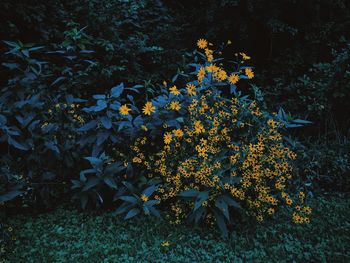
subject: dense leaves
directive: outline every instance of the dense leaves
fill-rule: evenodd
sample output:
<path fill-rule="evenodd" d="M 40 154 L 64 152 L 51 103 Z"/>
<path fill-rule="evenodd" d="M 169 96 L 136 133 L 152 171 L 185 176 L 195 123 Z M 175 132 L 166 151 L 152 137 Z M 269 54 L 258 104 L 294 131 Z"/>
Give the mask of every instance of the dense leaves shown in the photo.
<path fill-rule="evenodd" d="M 156 197 L 161 189 L 170 192 L 170 184 L 163 188 L 165 178 L 141 168 L 135 164 L 153 165 L 162 147 L 174 142 L 173 129 L 180 135 L 181 127 L 192 128 L 191 120 L 187 109 L 194 97 L 198 99 L 209 89 L 214 100 L 223 102 L 233 96 L 239 101 L 239 114 L 234 127 L 243 134 L 231 137 L 237 145 L 242 142 L 254 144 L 258 130 L 265 127 L 269 118 L 292 131 L 304 144 L 290 136 L 283 139 L 283 146 L 299 154 L 294 172 L 299 176 L 290 183 L 292 190 L 303 188 L 310 193 L 316 189 L 349 190 L 349 116 L 348 105 L 350 90 L 349 82 L 350 60 L 349 39 L 350 9 L 347 1 L 297 1 L 293 0 L 275 1 L 228 0 L 212 1 L 144 1 L 98 0 L 70 1 L 53 0 L 45 1 L 10 1 L 4 0 L 0 12 L 0 83 L 1 87 L 0 104 L 0 205 L 7 208 L 50 207 L 72 197 L 82 208 L 111 207 L 128 219 L 143 213 L 160 217 L 157 208 L 165 208 Z M 185 203 L 184 215 L 191 223 L 198 224 L 209 214 L 215 219 L 220 229 L 226 234 L 237 212 L 246 209 L 242 203 L 226 194 L 218 194 L 207 188 L 191 188 L 180 190 L 177 198 Z M 207 36 L 218 46 L 223 42 L 220 51 L 229 59 L 223 60 L 221 54 L 206 50 L 189 52 L 195 40 Z M 141 142 L 147 137 L 147 149 L 142 155 L 129 147 Z M 221 68 L 201 69 L 203 57 Z M 227 153 L 224 148 L 216 158 L 222 164 Z M 253 117 L 245 109 L 254 103 L 263 110 L 251 109 Z M 201 49 L 212 46 L 203 39 L 197 44 Z M 224 179 L 227 171 L 225 166 L 217 175 Z M 250 59 L 252 54 L 252 67 L 240 62 Z M 249 81 L 256 76 L 258 87 Z M 187 145 L 189 154 L 196 148 Z M 246 156 L 247 152 L 240 156 L 241 162 Z M 230 180 L 231 187 L 239 183 Z M 152 158 L 145 164 L 145 157 Z"/>

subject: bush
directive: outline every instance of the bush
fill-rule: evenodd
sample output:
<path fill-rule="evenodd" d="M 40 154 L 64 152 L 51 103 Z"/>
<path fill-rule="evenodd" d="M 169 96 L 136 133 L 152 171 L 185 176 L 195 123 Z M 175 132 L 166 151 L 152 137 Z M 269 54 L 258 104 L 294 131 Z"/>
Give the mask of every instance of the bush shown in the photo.
<path fill-rule="evenodd" d="M 57 58 L 66 60 L 70 50 L 51 51 L 49 47 L 31 45 L 18 42 L 5 42 L 8 47 L 8 51 L 6 55 L 6 62 L 1 65 L 8 69 L 4 71 L 9 81 L 2 89 L 2 93 L 0 97 L 0 140 L 2 145 L 1 156 L 2 169 L 1 174 L 2 187 L 7 189 L 4 194 L 3 188 L 0 195 L 0 202 L 8 201 L 24 193 L 30 193 L 30 198 L 34 203 L 50 205 L 52 197 L 60 197 L 68 189 L 66 184 L 71 179 L 71 175 L 79 171 L 77 158 L 80 158 L 80 153 L 76 151 L 75 131 L 83 121 L 78 115 L 74 114 L 75 103 L 81 101 L 70 94 L 76 82 L 83 82 L 84 76 L 91 70 L 90 64 L 82 61 L 87 56 L 82 54 L 73 59 L 62 68 L 63 72 L 57 73 Z"/>
<path fill-rule="evenodd" d="M 306 145 L 296 144 L 295 149 L 299 156 L 297 165 L 299 168 L 297 172 L 300 174 L 301 183 L 307 186 L 311 191 L 317 191 L 330 192 L 328 191 L 348 192 L 350 188 L 350 170 L 349 159 L 350 161 L 349 142 L 337 142 L 321 141 L 316 144 L 309 141 Z"/>
<path fill-rule="evenodd" d="M 44 47 L 28 47 L 20 43 L 6 42 L 12 48 L 9 52 L 12 60 L 5 64 L 13 75 L 2 97 L 2 140 L 11 151 L 4 155 L 3 160 L 9 168 L 23 173 L 24 184 L 13 176 L 1 175 L 5 185 L 1 201 L 8 201 L 26 192 L 31 192 L 34 200 L 40 196 L 39 201 L 50 204 L 48 197 L 61 197 L 67 190 L 68 182 L 72 182 L 73 198 L 80 201 L 82 208 L 111 205 L 112 201 L 117 201 L 116 214 L 126 213 L 126 218 L 133 217 L 142 212 L 159 216 L 156 206 L 174 211 L 174 222 L 179 223 L 188 216 L 190 222 L 198 223 L 205 220 L 213 224 L 213 217 L 225 235 L 236 216 L 237 210 L 242 215 L 254 216 L 259 221 L 275 213 L 280 205 L 294 206 L 293 221 L 297 223 L 309 222 L 310 207 L 304 206 L 305 195 L 302 191 L 294 201 L 289 186 L 292 176 L 292 160 L 297 157 L 283 142 L 282 133 L 285 128 L 301 126 L 309 122 L 298 119 L 294 120 L 281 109 L 278 113 L 270 114 L 264 109 L 263 97 L 259 88 L 252 84 L 253 99 L 239 91 L 240 82 L 254 78 L 253 69 L 245 64 L 251 57 L 241 52 L 236 61 L 231 66 L 232 72 L 225 71 L 221 52 L 210 49 L 211 44 L 202 39 L 197 42 L 200 50 L 194 52 L 194 63 L 188 64 L 193 70 L 190 74 L 179 71 L 173 78 L 170 86 L 165 82 L 154 89 L 146 89 L 140 84 L 129 88 L 121 84 L 114 87 L 109 92 L 92 95 L 93 100 L 76 98 L 82 92 L 74 90 L 74 85 L 83 81 L 89 74 L 92 62 L 85 63 L 90 53 L 81 49 L 85 38 L 66 46 L 62 44 L 57 54 L 64 57 L 68 54 L 77 54 L 70 60 L 74 67 L 65 66 L 75 73 L 57 77 L 57 63 L 51 60 L 43 62 L 30 53 L 41 52 Z M 83 157 L 90 163 L 91 168 L 79 164 Z M 23 163 L 21 167 L 16 167 L 12 161 L 14 157 Z M 77 169 L 82 169 L 78 178 Z M 53 87 L 57 89 L 53 92 L 49 90 Z"/>
<path fill-rule="evenodd" d="M 38 43 L 42 45 L 61 44 L 65 47 L 88 51 L 94 50 L 93 57 L 97 63 L 89 75 L 94 84 L 89 86 L 91 92 L 96 92 L 96 88 L 106 92 L 113 84 L 118 82 L 141 83 L 146 80 L 152 82 L 162 78 L 161 74 L 166 74 L 167 71 L 177 69 L 173 63 L 161 63 L 179 56 L 179 51 L 171 49 L 172 45 L 168 40 L 170 32 L 176 37 L 178 29 L 174 22 L 171 11 L 159 1 L 131 1 L 111 0 L 95 1 L 97 0 L 71 1 L 67 2 L 59 0 L 39 1 L 32 3 L 28 1 L 7 1 L 3 2 L 3 8 L 0 12 L 1 22 L 0 31 L 1 39 L 19 39 L 27 43 Z M 79 82 L 75 88 L 86 92 L 86 84 Z M 159 71 L 153 70 L 161 66 L 163 70 Z"/>

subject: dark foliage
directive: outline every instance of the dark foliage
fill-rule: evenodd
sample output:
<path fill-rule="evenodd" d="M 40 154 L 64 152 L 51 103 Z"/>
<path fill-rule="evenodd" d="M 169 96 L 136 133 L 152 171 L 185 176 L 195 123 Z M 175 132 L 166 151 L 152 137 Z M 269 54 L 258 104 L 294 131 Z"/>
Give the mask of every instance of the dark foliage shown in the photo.
<path fill-rule="evenodd" d="M 294 144 L 300 155 L 300 171 L 307 184 L 323 189 L 348 190 L 349 180 L 349 139 L 350 51 L 349 46 L 350 6 L 347 0 L 310 0 L 306 1 L 296 0 L 270 1 L 264 0 L 179 1 L 143 1 L 99 0 L 69 1 L 58 0 L 36 1 L 11 1 L 5 0 L 1 2 L 0 17 L 0 57 L 1 63 L 0 80 L 1 89 L 0 102 L 0 132 L 1 160 L 0 186 L 1 202 L 15 200 L 14 204 L 47 206 L 61 199 L 70 189 L 71 179 L 75 180 L 74 189 L 91 190 L 78 197 L 86 207 L 87 195 L 99 200 L 99 192 L 114 188 L 114 181 L 104 174 L 99 181 L 90 181 L 82 175 L 77 181 L 77 174 L 88 166 L 82 160 L 81 156 L 101 156 L 103 149 L 108 152 L 114 151 L 112 144 L 119 140 L 104 132 L 104 128 L 110 132 L 109 124 L 102 115 L 77 109 L 76 105 L 95 94 L 107 94 L 116 83 L 124 82 L 129 87 L 142 88 L 145 92 L 132 98 L 134 104 L 159 88 L 156 84 L 171 76 L 187 62 L 187 56 L 181 56 L 183 50 L 188 50 L 198 38 L 205 37 L 219 44 L 229 38 L 234 44 L 224 50 L 226 57 L 234 57 L 235 52 L 244 51 L 251 55 L 256 66 L 257 78 L 264 94 L 267 107 L 275 111 L 282 106 L 300 117 L 313 121 L 312 125 L 295 132 L 304 144 Z M 95 132 L 77 130 L 82 124 L 82 118 L 89 120 L 98 119 Z M 110 165 L 122 165 L 106 157 L 101 165 L 105 170 Z M 145 182 L 140 185 L 141 192 L 149 186 Z M 117 150 L 122 152 L 124 144 L 119 142 Z M 120 97 L 117 103 L 131 98 Z M 134 125 L 132 120 L 128 120 L 130 127 Z M 27 195 L 22 199 L 15 198 L 21 195 Z M 92 108 L 99 105 L 86 105 Z"/>

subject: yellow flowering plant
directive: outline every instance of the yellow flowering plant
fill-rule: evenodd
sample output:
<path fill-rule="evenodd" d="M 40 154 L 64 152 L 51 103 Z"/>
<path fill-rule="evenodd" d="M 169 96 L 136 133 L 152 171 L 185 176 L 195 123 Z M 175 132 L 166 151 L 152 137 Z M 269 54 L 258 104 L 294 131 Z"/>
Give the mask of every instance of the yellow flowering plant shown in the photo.
<path fill-rule="evenodd" d="M 238 212 L 242 215 L 254 217 L 258 222 L 272 216 L 283 206 L 293 210 L 292 221 L 296 223 L 308 223 L 311 210 L 305 208 L 304 202 L 305 198 L 294 198 L 289 186 L 293 176 L 293 161 L 297 155 L 287 147 L 282 135 L 286 128 L 299 126 L 307 122 L 300 120 L 294 120 L 281 109 L 275 114 L 271 114 L 264 109 L 262 91 L 252 84 L 252 96 L 244 94 L 238 88 L 241 82 L 250 81 L 254 76 L 253 68 L 245 64 L 251 58 L 245 53 L 237 53 L 237 60 L 229 70 L 224 68 L 220 52 L 210 49 L 213 45 L 202 38 L 197 44 L 199 49 L 194 52 L 194 62 L 188 65 L 189 73 L 179 71 L 172 79 L 171 86 L 165 81 L 152 92 L 153 97 L 148 97 L 147 89 L 136 102 L 127 90 L 140 93 L 142 86 L 127 88 L 122 84 L 112 88 L 109 94 L 93 95 L 96 103 L 82 109 L 92 117 L 78 130 L 83 135 L 79 142 L 82 147 L 92 146 L 91 156 L 85 159 L 98 163 L 102 168 L 93 167 L 94 171 L 90 169 L 83 171 L 80 180 L 74 181 L 75 189 L 79 189 L 78 196 L 97 195 L 103 200 L 104 187 L 108 186 L 114 193 L 114 200 L 118 202 L 117 214 L 126 214 L 126 218 L 130 218 L 142 212 L 159 216 L 155 206 L 159 206 L 172 214 L 170 222 L 178 224 L 186 220 L 192 223 L 216 223 L 226 236 L 236 219 L 234 215 Z M 106 174 L 106 168 L 117 166 L 119 171 L 110 171 Z M 99 157 L 102 151 L 106 153 L 105 161 Z M 145 194 L 146 189 L 152 189 L 152 194 Z"/>
<path fill-rule="evenodd" d="M 241 80 L 250 80 L 255 76 L 251 67 L 243 66 L 244 61 L 251 57 L 241 52 L 241 60 L 233 71 L 228 71 L 215 63 L 222 59 L 215 59 L 215 51 L 209 49 L 209 43 L 201 38 L 197 44 L 205 53 L 196 52 L 203 62 L 190 64 L 196 70 L 189 74 L 181 74 L 187 78 L 183 85 L 174 85 L 169 90 L 163 89 L 163 94 L 153 100 L 164 103 L 157 108 L 157 117 L 163 116 L 163 127 L 157 126 L 154 121 L 146 124 L 158 131 L 146 132 L 136 140 L 132 149 L 136 157 L 143 157 L 134 160 L 134 165 L 145 172 L 147 179 L 159 178 L 161 182 L 155 193 L 155 199 L 173 213 L 172 223 L 179 224 L 185 219 L 196 224 L 200 222 L 216 223 L 225 235 L 235 219 L 232 215 L 234 211 L 254 217 L 259 221 L 274 215 L 281 206 L 293 207 L 297 201 L 299 207 L 304 207 L 304 199 L 294 200 L 288 187 L 293 177 L 293 161 L 297 156 L 284 142 L 282 134 L 284 129 L 294 121 L 285 119 L 283 110 L 276 114 L 271 114 L 263 109 L 261 91 L 254 85 L 253 90 L 257 98 L 251 98 L 236 89 Z M 293 213 L 292 220 L 297 223 L 309 223 L 309 214 L 303 212 L 305 207 Z M 154 136 L 154 134 L 163 134 L 163 136 Z"/>

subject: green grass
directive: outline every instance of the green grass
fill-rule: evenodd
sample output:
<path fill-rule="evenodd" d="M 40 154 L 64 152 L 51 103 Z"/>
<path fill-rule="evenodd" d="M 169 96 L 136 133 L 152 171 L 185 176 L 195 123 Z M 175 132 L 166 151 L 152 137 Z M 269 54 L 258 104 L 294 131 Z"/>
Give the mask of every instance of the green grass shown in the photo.
<path fill-rule="evenodd" d="M 17 239 L 13 253 L 7 254 L 8 262 L 294 262 L 350 262 L 350 202 L 348 196 L 342 195 L 315 198 L 312 204 L 314 210 L 311 224 L 304 226 L 294 226 L 284 214 L 278 219 L 256 226 L 253 230 L 252 225 L 239 225 L 229 240 L 223 240 L 218 232 L 212 230 L 196 229 L 185 226 L 172 226 L 165 223 L 157 224 L 154 218 L 144 217 L 124 222 L 119 218 L 112 217 L 109 213 L 82 213 L 69 209 L 60 208 L 51 213 L 31 217 L 25 216 L 18 216 L 9 220 Z M 164 241 L 170 241 L 170 247 L 164 247 L 160 245 Z"/>

